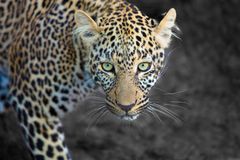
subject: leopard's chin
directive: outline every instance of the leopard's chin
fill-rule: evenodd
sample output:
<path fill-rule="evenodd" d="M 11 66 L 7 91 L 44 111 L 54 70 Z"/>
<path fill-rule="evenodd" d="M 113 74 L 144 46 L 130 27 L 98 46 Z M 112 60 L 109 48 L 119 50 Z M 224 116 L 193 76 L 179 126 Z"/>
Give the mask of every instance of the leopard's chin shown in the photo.
<path fill-rule="evenodd" d="M 139 116 L 139 114 L 135 114 L 137 115 L 125 115 L 120 117 L 122 121 L 123 120 L 128 121 L 132 121 L 136 120 Z"/>

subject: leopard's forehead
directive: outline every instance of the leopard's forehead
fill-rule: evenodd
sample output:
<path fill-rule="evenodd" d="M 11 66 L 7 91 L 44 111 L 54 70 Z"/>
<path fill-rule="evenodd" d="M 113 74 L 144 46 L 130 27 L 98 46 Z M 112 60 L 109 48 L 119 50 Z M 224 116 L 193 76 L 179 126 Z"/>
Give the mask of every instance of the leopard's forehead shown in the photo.
<path fill-rule="evenodd" d="M 103 61 L 111 61 L 113 60 L 121 66 L 132 66 L 135 61 L 143 59 L 150 59 L 157 55 L 156 54 L 160 53 L 161 49 L 160 45 L 156 42 L 152 32 L 154 28 L 158 23 L 154 20 L 143 14 L 139 11 L 133 8 L 129 7 L 129 8 L 122 12 L 118 11 L 114 12 L 106 18 L 99 20 L 99 25 L 103 30 L 99 39 L 97 43 L 94 48 L 99 57 Z"/>

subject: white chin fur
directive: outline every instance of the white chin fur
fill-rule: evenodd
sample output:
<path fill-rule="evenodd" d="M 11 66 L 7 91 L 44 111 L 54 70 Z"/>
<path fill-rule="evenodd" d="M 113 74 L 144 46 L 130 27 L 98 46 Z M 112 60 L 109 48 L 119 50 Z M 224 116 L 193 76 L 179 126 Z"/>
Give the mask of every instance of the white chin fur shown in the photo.
<path fill-rule="evenodd" d="M 126 116 L 126 115 L 121 117 L 122 120 L 131 121 L 136 120 L 137 119 L 139 115 L 138 114 L 136 115 L 131 116 L 131 115 Z"/>

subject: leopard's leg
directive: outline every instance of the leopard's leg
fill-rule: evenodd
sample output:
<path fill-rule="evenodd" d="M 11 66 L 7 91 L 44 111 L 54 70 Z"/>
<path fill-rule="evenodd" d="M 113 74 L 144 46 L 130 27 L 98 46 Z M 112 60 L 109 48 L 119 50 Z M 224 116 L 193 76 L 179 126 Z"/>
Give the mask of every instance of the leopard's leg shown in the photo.
<path fill-rule="evenodd" d="M 44 112 L 44 108 L 37 103 L 33 103 L 29 101 L 28 97 L 22 97 L 22 94 L 18 94 L 15 98 L 12 99 L 12 104 L 16 111 L 25 140 L 30 151 L 32 156 L 36 160 L 71 160 L 68 148 L 65 144 L 65 139 L 63 131 L 62 125 L 58 117 L 50 117 L 46 116 Z"/>
<path fill-rule="evenodd" d="M 28 115 L 26 110 L 18 110 L 18 115 L 22 118 L 21 123 L 21 127 L 23 131 L 26 141 L 31 152 L 33 157 L 37 160 L 71 160 L 68 148 L 65 144 L 65 139 L 62 127 L 62 125 L 59 119 L 49 120 L 45 118 L 38 118 L 36 117 L 32 118 Z"/>

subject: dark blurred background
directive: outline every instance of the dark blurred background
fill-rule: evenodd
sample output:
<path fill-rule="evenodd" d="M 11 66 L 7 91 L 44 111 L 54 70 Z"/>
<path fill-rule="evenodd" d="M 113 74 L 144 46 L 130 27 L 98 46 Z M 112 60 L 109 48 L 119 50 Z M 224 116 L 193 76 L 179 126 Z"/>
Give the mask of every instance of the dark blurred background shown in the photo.
<path fill-rule="evenodd" d="M 172 47 L 168 50 L 171 54 L 168 60 L 167 68 L 166 72 L 153 91 L 154 97 L 158 103 L 171 103 L 171 109 L 178 113 L 183 122 L 178 123 L 167 118 L 162 117 L 164 122 L 160 124 L 159 120 L 153 117 L 143 117 L 132 124 L 125 124 L 110 117 L 103 118 L 96 124 L 92 124 L 94 118 L 85 116 L 96 104 L 87 102 L 75 111 L 64 118 L 63 121 L 65 128 L 67 143 L 72 153 L 74 160 L 80 159 L 85 160 L 200 160 L 240 160 L 240 47 L 239 43 L 240 29 L 240 0 L 234 0 L 138 0 L 130 0 L 130 2 L 135 4 L 144 12 L 151 17 L 160 20 L 164 12 L 173 7 L 178 11 L 177 23 L 182 32 L 179 36 L 182 40 L 174 40 Z M 0 116 L 0 160 L 30 160 L 29 156 L 22 138 L 14 113 L 11 112 Z"/>

